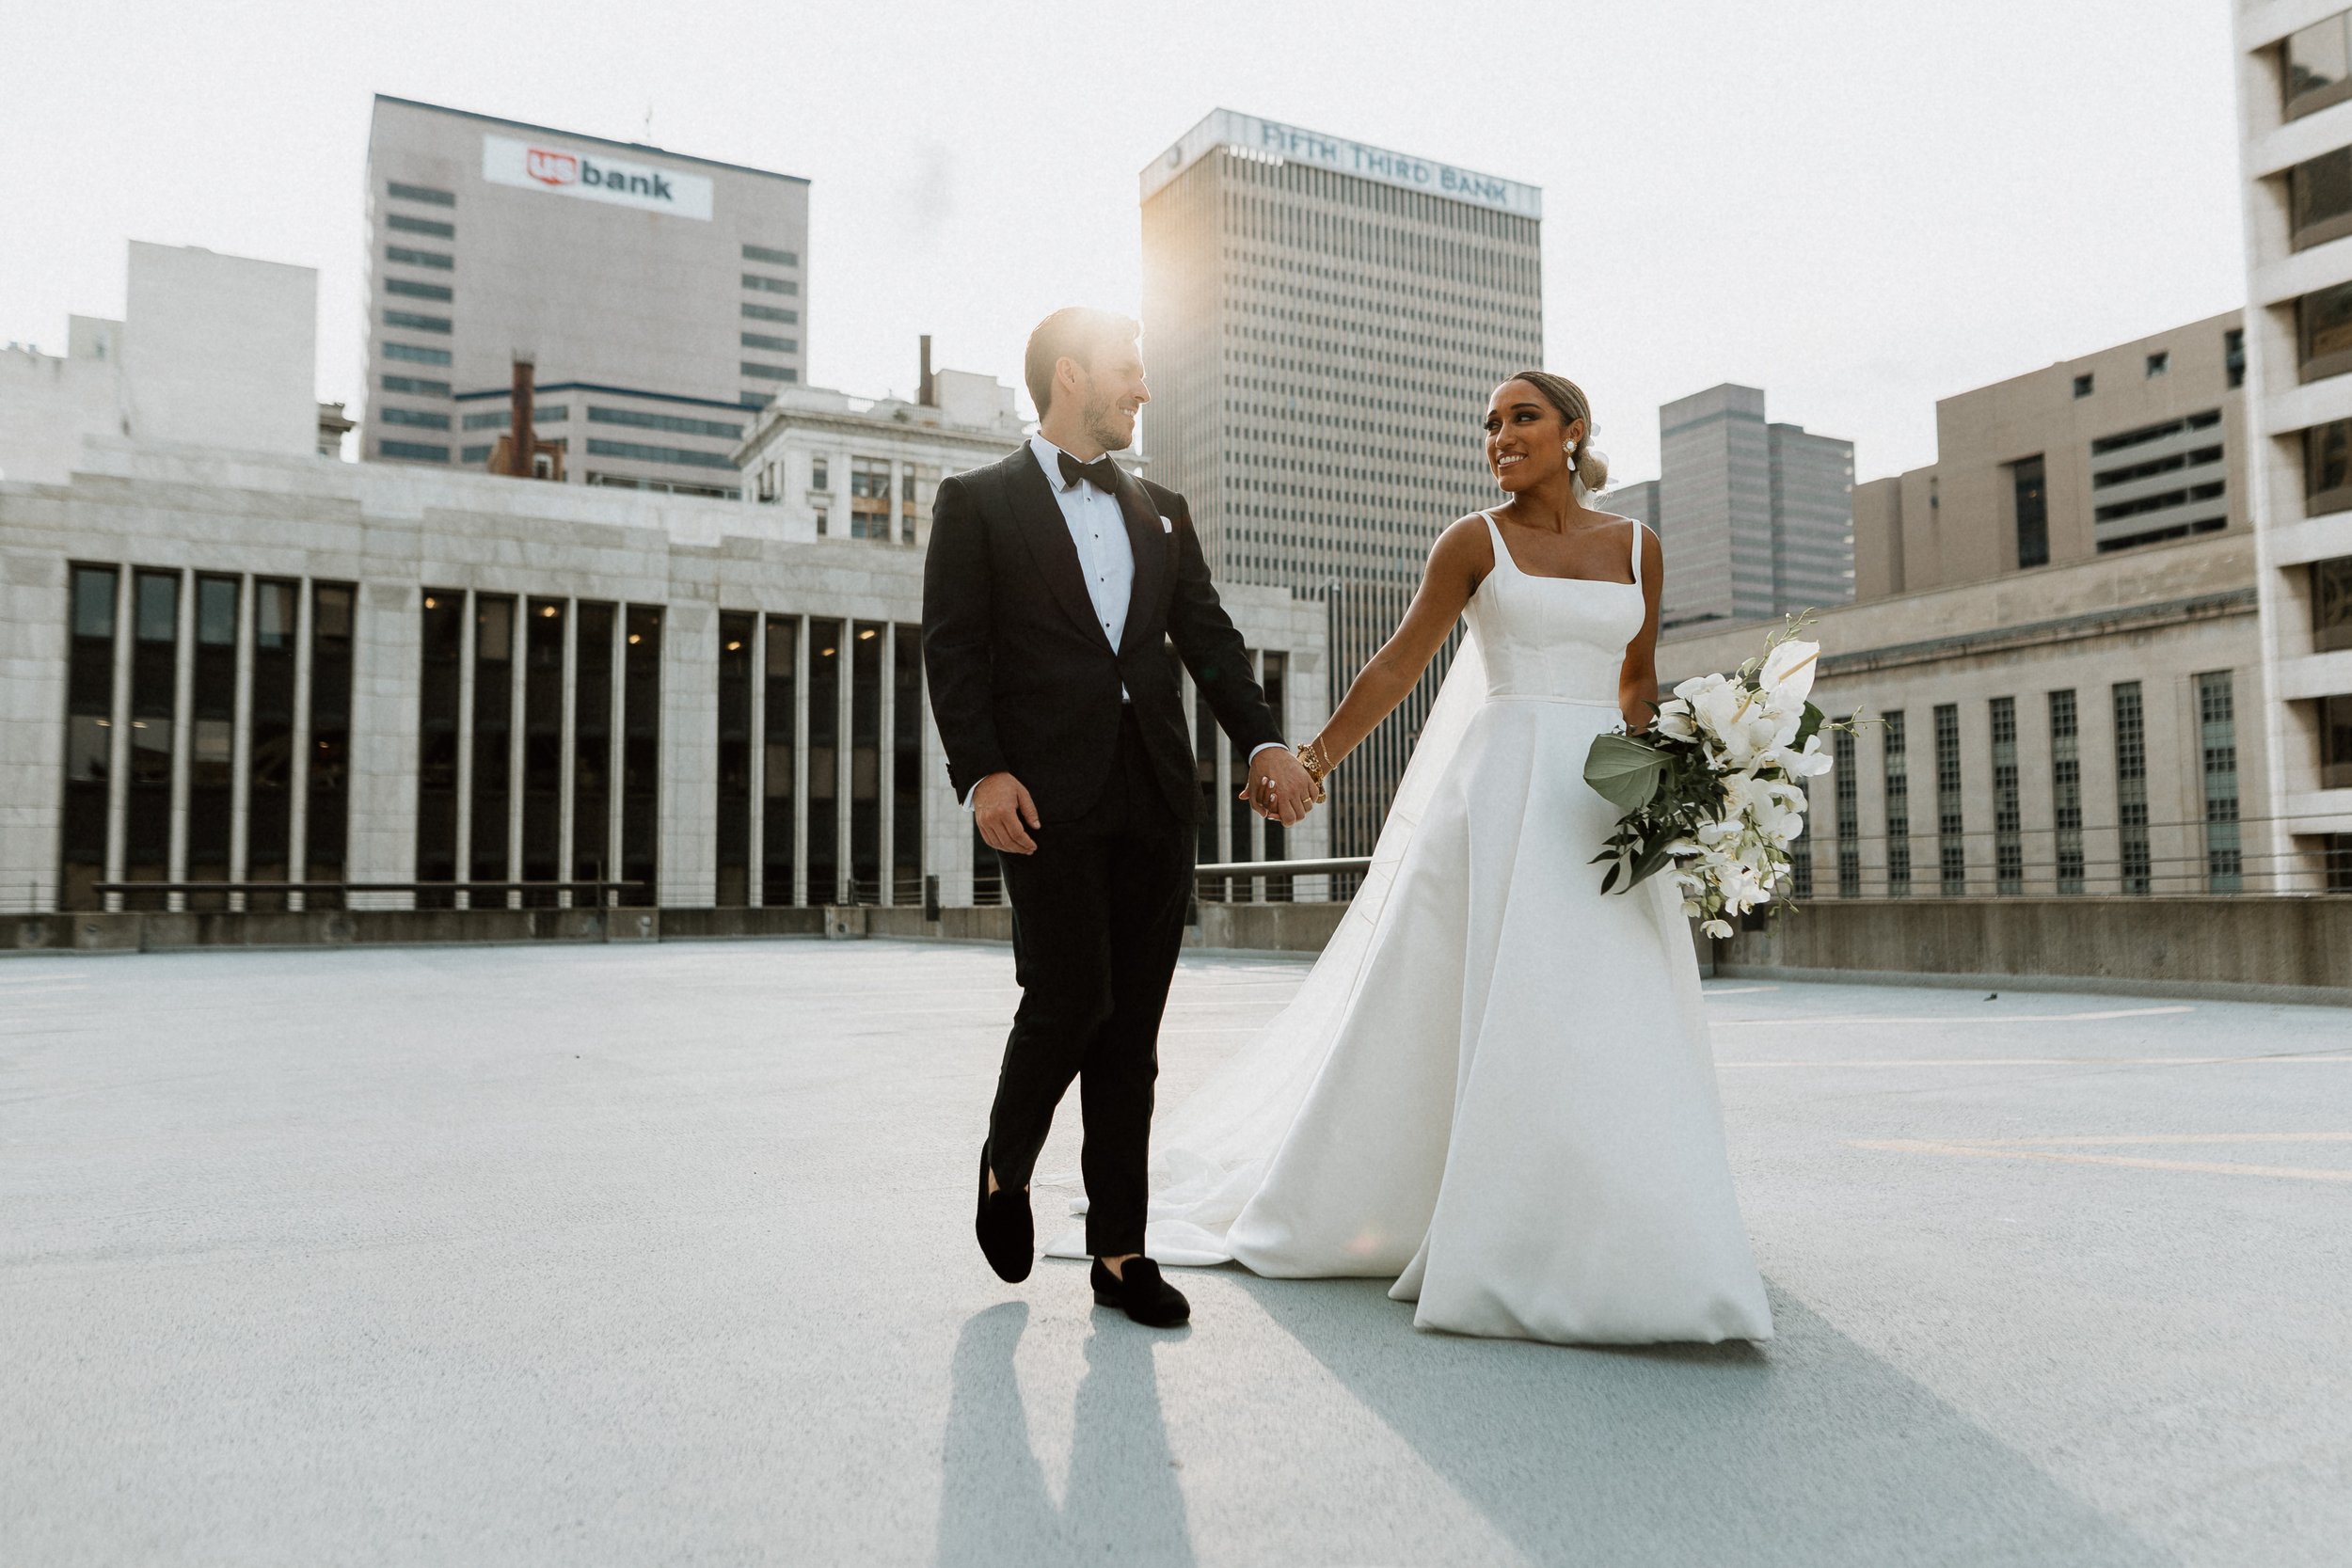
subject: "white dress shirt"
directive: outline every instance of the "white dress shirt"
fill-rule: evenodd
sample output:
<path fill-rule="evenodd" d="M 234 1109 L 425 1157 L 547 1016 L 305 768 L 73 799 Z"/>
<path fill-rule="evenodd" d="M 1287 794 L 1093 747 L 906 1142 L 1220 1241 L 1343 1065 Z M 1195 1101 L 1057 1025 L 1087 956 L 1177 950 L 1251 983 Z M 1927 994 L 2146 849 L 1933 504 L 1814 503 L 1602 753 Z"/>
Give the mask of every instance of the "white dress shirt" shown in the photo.
<path fill-rule="evenodd" d="M 1078 557 L 1094 613 L 1109 646 L 1115 651 L 1120 642 L 1132 597 L 1135 571 L 1134 556 L 1119 500 L 1086 479 L 1066 480 L 1060 469 L 1061 450 L 1041 435 L 1032 436 L 1029 446 L 1058 503 Z M 1250 751 L 1250 760 L 1266 749 L 1280 749 L 1279 742 L 1267 742 Z M 1122 682 L 1122 702 L 1130 697 Z"/>

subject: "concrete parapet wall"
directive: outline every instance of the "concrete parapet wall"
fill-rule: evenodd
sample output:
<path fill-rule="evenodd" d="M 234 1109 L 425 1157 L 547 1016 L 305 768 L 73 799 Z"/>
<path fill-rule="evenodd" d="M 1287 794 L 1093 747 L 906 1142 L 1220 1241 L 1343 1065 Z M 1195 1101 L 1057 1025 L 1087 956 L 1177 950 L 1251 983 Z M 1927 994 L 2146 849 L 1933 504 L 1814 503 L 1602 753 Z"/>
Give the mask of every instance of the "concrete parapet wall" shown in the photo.
<path fill-rule="evenodd" d="M 1207 948 L 1271 952 L 1321 952 L 1343 917 L 1348 905 L 1335 902 L 1302 903 L 1233 904 L 1203 902 L 1200 907 L 1200 925 L 1187 929 L 1186 945 Z"/>
<path fill-rule="evenodd" d="M 1911 984 L 1943 975 L 1957 983 L 2122 990 L 2141 994 L 2352 1004 L 2352 896 L 2098 896 L 1820 901 L 1715 944 L 1717 974 L 1835 978 L 1899 978 Z"/>

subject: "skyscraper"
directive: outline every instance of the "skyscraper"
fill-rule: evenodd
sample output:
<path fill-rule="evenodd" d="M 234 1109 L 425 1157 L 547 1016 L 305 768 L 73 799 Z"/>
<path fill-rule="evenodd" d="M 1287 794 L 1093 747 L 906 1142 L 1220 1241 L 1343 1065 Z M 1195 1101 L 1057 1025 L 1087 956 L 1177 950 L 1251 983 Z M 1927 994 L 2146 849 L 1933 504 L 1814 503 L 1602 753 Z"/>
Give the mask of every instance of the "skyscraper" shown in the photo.
<path fill-rule="evenodd" d="M 1754 620 L 1850 602 L 1853 596 L 1851 443 L 1805 432 L 1800 425 L 1767 423 L 1762 390 L 1727 384 L 1668 404 L 1660 409 L 1661 467 L 1651 521 L 1660 534 L 1666 569 L 1661 617 L 1665 626 L 1712 620 Z"/>
<path fill-rule="evenodd" d="M 806 180 L 378 95 L 368 147 L 368 383 L 361 434 L 362 459 L 482 467 L 510 420 L 511 366 L 517 356 L 535 363 L 537 435 L 563 444 L 568 481 L 729 497 L 739 489 L 732 454 L 760 406 L 805 375 Z"/>
<path fill-rule="evenodd" d="M 1220 109 L 1207 116 L 1141 174 L 1145 330 L 1154 397 L 1144 422 L 1153 476 L 1185 494 L 1212 568 L 1223 581 L 1286 587 L 1328 604 L 1333 700 L 1400 620 L 1431 544 L 1449 522 L 1495 495 L 1481 448 L 1481 420 L 1493 385 L 1541 359 L 1540 190 L 1533 186 Z M 1438 670 L 1333 777 L 1333 853 L 1368 851 L 1437 682 Z"/>

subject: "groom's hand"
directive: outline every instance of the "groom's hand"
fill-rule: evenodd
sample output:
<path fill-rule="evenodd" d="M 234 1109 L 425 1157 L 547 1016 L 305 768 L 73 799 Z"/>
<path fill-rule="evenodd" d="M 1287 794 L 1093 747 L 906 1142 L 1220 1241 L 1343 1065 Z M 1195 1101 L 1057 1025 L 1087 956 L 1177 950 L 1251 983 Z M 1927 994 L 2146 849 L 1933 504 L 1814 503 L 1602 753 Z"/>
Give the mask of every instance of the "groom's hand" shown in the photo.
<path fill-rule="evenodd" d="M 1025 855 L 1034 853 L 1037 846 L 1025 830 L 1042 827 L 1028 790 L 1009 771 L 999 771 L 984 777 L 974 788 L 972 799 L 975 819 L 985 843 L 999 851 Z"/>
<path fill-rule="evenodd" d="M 1266 747 L 1250 760 L 1251 784 L 1240 796 L 1266 817 L 1291 827 L 1306 817 L 1317 794 L 1313 781 L 1293 752 L 1279 747 Z"/>

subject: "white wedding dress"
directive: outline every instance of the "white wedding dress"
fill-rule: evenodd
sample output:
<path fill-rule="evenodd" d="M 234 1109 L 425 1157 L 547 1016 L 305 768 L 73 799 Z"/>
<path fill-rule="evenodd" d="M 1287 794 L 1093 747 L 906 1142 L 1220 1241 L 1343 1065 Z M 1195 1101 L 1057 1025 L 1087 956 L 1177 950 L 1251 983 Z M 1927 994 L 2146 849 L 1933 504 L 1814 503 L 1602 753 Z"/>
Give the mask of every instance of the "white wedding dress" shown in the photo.
<path fill-rule="evenodd" d="M 1470 631 L 1420 740 L 1365 881 L 1340 929 L 1289 1008 L 1172 1116 L 1157 1137 L 1148 1251 L 1165 1264 L 1238 1261 L 1263 1276 L 1390 1276 L 1423 1329 L 1570 1342 L 1765 1340 L 1772 1321 L 1733 1191 L 1692 945 L 1667 878 L 1605 896 L 1592 858 L 1614 827 L 1614 811 L 1581 777 L 1591 739 L 1619 723 L 1617 688 L 1625 648 L 1645 620 L 1636 528 L 1632 583 L 1530 576 L 1518 569 L 1490 515 L 1495 562 L 1467 609 Z"/>

